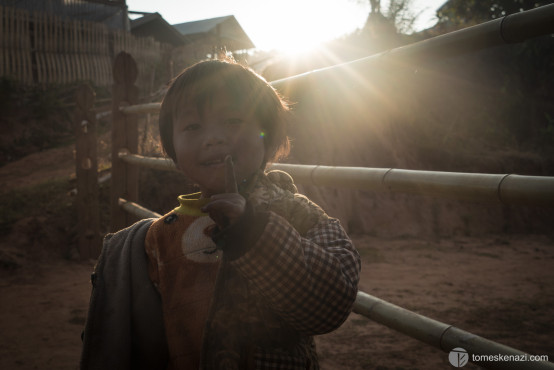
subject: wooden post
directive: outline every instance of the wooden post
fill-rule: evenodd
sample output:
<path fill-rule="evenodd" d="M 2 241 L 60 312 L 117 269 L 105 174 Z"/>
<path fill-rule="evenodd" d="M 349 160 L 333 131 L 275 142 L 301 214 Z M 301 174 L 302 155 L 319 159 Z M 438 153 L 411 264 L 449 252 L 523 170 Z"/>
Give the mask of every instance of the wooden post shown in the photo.
<path fill-rule="evenodd" d="M 82 85 L 76 91 L 76 107 L 74 117 L 74 129 L 76 137 L 76 168 L 77 190 L 78 236 L 78 248 L 81 260 L 98 258 L 101 248 L 99 212 L 99 194 L 97 164 L 97 127 L 95 114 L 91 111 L 95 100 L 95 93 L 89 85 Z"/>
<path fill-rule="evenodd" d="M 138 75 L 137 65 L 131 55 L 121 51 L 115 58 L 113 69 L 113 75 L 114 83 L 112 91 L 113 100 L 112 111 L 112 159 L 111 196 L 111 231 L 114 232 L 128 226 L 137 219 L 123 210 L 119 205 L 119 198 L 123 198 L 129 201 L 138 202 L 138 167 L 124 163 L 117 155 L 123 150 L 135 155 L 138 151 L 138 121 L 136 115 L 125 115 L 119 108 L 123 106 L 136 104 L 138 100 L 138 88 L 134 85 Z"/>

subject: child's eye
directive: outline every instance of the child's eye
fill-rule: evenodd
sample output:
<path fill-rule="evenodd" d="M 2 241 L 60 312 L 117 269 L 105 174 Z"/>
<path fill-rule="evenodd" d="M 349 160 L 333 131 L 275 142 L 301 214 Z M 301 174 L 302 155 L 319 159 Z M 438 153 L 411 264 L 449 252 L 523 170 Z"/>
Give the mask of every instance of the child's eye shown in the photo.
<path fill-rule="evenodd" d="M 194 131 L 199 129 L 200 128 L 200 124 L 196 123 L 189 123 L 191 124 L 186 124 L 182 125 L 182 131 Z"/>

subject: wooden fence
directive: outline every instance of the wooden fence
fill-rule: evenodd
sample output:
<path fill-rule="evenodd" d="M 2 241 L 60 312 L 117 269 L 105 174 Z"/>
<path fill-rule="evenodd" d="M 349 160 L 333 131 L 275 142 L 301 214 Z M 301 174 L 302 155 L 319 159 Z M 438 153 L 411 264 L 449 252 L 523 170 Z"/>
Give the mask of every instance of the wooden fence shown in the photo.
<path fill-rule="evenodd" d="M 345 186 L 382 191 L 410 192 L 435 196 L 447 196 L 508 203 L 554 205 L 554 177 L 450 173 L 388 169 L 309 166 L 282 164 L 274 167 L 288 170 L 298 183 L 333 186 Z M 175 171 L 173 164 L 167 159 L 142 157 L 138 153 L 137 130 L 137 115 L 159 111 L 160 103 L 134 105 L 139 94 L 134 84 L 137 74 L 137 65 L 128 53 L 122 53 L 117 56 L 114 66 L 114 86 L 112 146 L 111 230 L 115 231 L 127 226 L 136 217 L 159 217 L 160 215 L 137 204 L 138 198 L 138 167 L 143 166 L 165 170 Z M 465 348 L 470 356 L 495 354 L 525 356 L 524 352 L 505 346 L 399 307 L 363 292 L 359 292 L 352 311 L 447 352 L 457 347 Z M 499 38 L 490 36 L 496 26 L 505 32 L 514 31 L 506 25 L 512 24 L 526 35 L 521 40 L 554 31 L 554 5 L 537 10 L 520 13 L 515 17 L 510 15 L 504 19 L 457 32 L 452 36 L 445 35 L 419 45 L 424 51 L 434 44 L 454 50 L 458 44 L 464 45 L 470 40 L 480 40 L 480 48 L 498 44 Z M 85 199 L 81 206 L 86 207 L 86 201 L 96 190 L 97 184 L 95 162 L 87 157 L 95 154 L 77 149 L 77 167 L 89 171 L 88 183 L 78 181 L 78 194 Z M 365 69 L 375 61 L 375 57 L 369 58 L 276 82 L 281 89 L 290 88 L 289 81 L 293 84 L 302 79 L 324 78 L 352 67 Z M 519 369 L 554 369 L 554 363 L 544 362 L 490 362 L 477 364 L 486 368 Z M 79 135 L 89 135 L 88 139 L 94 141 L 94 132 L 83 127 L 90 127 L 90 121 L 87 114 L 86 91 L 83 90 L 78 106 L 84 111 L 76 123 Z M 100 247 L 89 243 L 79 247 L 83 257 L 96 257 Z M 417 56 L 418 48 L 417 44 L 376 58 L 384 58 L 405 53 Z M 90 241 L 100 230 L 93 230 L 85 228 Z M 83 207 L 78 213 L 90 217 Z M 485 41 L 479 38 L 481 29 L 485 34 Z M 516 42 L 504 39 L 500 37 L 501 42 Z"/>
<path fill-rule="evenodd" d="M 137 83 L 146 93 L 153 89 L 157 66 L 165 63 L 164 56 L 168 55 L 171 47 L 153 39 L 136 37 L 124 30 L 110 28 L 102 23 L 64 18 L 60 16 L 44 12 L 33 12 L 23 9 L 0 6 L 0 76 L 10 77 L 26 85 L 37 84 L 45 85 L 74 83 L 80 81 L 89 81 L 98 86 L 109 87 L 112 83 L 112 67 L 115 55 L 124 50 L 134 55 L 141 70 L 141 75 Z"/>

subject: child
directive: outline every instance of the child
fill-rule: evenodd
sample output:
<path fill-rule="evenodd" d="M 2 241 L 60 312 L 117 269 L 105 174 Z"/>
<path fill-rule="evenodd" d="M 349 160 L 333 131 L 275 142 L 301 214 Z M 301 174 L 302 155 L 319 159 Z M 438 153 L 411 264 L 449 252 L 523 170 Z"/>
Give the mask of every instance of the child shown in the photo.
<path fill-rule="evenodd" d="M 85 331 L 81 368 L 86 369 L 316 369 L 318 365 L 313 336 L 331 331 L 340 326 L 349 314 L 357 293 L 360 265 L 359 255 L 338 221 L 326 215 L 322 209 L 298 193 L 289 175 L 280 171 L 264 172 L 267 163 L 287 153 L 289 148 L 286 126 L 289 112 L 286 104 L 268 83 L 252 71 L 231 61 L 212 60 L 198 63 L 186 69 L 174 80 L 165 97 L 160 114 L 160 132 L 163 148 L 183 173 L 198 185 L 200 193 L 179 197 L 180 206 L 160 219 L 142 221 L 124 230 L 106 237 L 104 248 L 93 276 L 93 292 Z"/>

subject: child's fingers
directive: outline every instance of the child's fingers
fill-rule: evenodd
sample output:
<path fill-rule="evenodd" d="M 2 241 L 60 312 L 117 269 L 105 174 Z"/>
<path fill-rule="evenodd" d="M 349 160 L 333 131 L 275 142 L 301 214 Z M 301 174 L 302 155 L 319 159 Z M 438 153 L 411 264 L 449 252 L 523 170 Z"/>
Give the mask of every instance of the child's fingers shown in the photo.
<path fill-rule="evenodd" d="M 238 189 L 235 176 L 234 167 L 233 161 L 231 155 L 227 155 L 225 159 L 226 170 L 225 185 L 226 189 L 226 193 L 238 193 Z"/>

